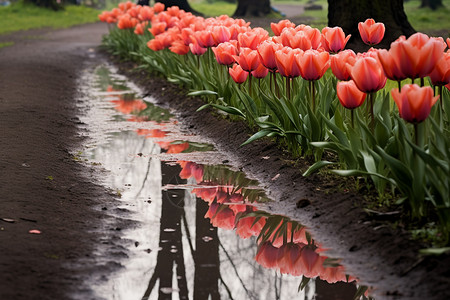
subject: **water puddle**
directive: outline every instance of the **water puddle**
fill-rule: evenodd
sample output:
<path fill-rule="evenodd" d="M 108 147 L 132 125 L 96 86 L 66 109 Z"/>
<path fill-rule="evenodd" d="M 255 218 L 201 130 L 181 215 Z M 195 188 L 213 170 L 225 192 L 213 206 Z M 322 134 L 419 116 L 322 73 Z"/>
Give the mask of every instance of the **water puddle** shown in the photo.
<path fill-rule="evenodd" d="M 154 105 L 151 98 L 143 97 L 138 88 L 116 73 L 112 67 L 104 65 L 85 73 L 82 79 L 85 94 L 88 100 L 86 114 L 82 119 L 88 126 L 88 141 L 81 156 L 89 164 L 93 164 L 105 169 L 103 183 L 116 192 L 122 203 L 120 208 L 128 210 L 139 225 L 123 232 L 125 239 L 129 240 L 129 257 L 119 262 L 125 267 L 104 282 L 93 287 L 98 296 L 108 299 L 305 299 L 353 299 L 357 290 L 355 278 L 347 275 L 338 261 L 327 257 L 326 252 L 307 232 L 302 225 L 284 216 L 273 215 L 262 209 L 264 203 L 270 202 L 257 182 L 231 166 L 226 165 L 227 157 L 199 138 L 182 132 L 178 121 L 169 111 Z"/>

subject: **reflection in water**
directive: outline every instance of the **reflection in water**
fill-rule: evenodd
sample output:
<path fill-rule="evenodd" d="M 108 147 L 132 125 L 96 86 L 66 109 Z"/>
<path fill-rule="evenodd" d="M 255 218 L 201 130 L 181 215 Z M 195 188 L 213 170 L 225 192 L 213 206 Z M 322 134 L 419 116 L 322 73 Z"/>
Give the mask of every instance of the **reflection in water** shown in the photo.
<path fill-rule="evenodd" d="M 212 145 L 201 143 L 196 136 L 188 136 L 179 131 L 177 122 L 169 112 L 137 96 L 137 88 L 129 85 L 125 79 L 111 72 L 110 67 L 99 67 L 94 78 L 86 74 L 85 82 L 95 82 L 86 92 L 92 98 L 85 122 L 90 126 L 92 140 L 86 151 L 86 157 L 91 161 L 101 164 L 111 174 L 104 179 L 105 184 L 120 194 L 123 205 L 141 225 L 123 233 L 130 241 L 129 258 L 121 261 L 125 268 L 117 274 L 112 274 L 106 283 L 94 287 L 99 295 L 107 299 L 323 299 L 352 299 L 356 291 L 355 278 L 346 275 L 344 268 L 338 262 L 325 256 L 324 251 L 299 223 L 284 216 L 274 215 L 258 209 L 258 203 L 270 201 L 258 187 L 258 183 L 245 177 L 244 173 L 232 171 L 228 166 L 209 164 L 225 160 L 221 153 L 215 152 Z M 302 290 L 298 291 L 300 282 Z"/>

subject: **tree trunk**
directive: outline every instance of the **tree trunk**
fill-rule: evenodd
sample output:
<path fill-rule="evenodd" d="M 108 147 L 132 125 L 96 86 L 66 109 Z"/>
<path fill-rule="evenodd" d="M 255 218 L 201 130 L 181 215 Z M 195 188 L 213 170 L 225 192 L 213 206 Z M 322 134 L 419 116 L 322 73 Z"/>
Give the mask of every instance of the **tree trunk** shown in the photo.
<path fill-rule="evenodd" d="M 357 51 L 364 51 L 368 49 L 362 41 L 359 34 L 358 27 L 358 22 L 363 22 L 369 18 L 373 18 L 376 22 L 380 22 L 384 23 L 386 30 L 384 39 L 377 47 L 389 48 L 390 44 L 401 35 L 409 36 L 416 32 L 407 19 L 403 5 L 403 0 L 328 0 L 328 26 L 332 27 L 337 26 L 342 27 L 345 33 L 352 35 L 347 48 L 351 48 Z"/>
<path fill-rule="evenodd" d="M 444 7 L 443 6 L 442 0 L 422 0 L 420 8 L 430 7 L 433 10 L 435 10 L 440 7 Z"/>
<path fill-rule="evenodd" d="M 270 13 L 271 11 L 270 0 L 238 0 L 238 5 L 236 10 L 233 15 L 233 17 L 262 17 Z"/>
<path fill-rule="evenodd" d="M 159 2 L 164 4 L 166 8 L 169 7 L 173 6 L 177 6 L 181 9 L 187 12 L 190 12 L 196 15 L 202 15 L 202 14 L 194 10 L 189 4 L 187 0 L 158 0 L 154 2 Z"/>

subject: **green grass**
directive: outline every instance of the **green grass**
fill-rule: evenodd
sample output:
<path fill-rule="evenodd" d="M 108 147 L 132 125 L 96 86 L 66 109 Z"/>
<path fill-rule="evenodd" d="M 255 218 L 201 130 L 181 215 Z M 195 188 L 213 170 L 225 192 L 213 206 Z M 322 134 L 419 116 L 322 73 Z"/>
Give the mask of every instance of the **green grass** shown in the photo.
<path fill-rule="evenodd" d="M 189 2 L 192 8 L 202 13 L 206 16 L 214 16 L 227 15 L 231 16 L 234 12 L 236 10 L 237 4 L 230 3 L 223 1 L 218 1 L 213 3 L 209 3 L 205 1 L 195 1 L 195 0 Z"/>
<path fill-rule="evenodd" d="M 56 28 L 66 28 L 74 25 L 94 22 L 98 20 L 98 15 L 100 11 L 94 9 L 81 6 L 66 6 L 64 11 L 54 11 L 19 2 L 7 7 L 0 7 L 0 34 L 10 33 L 16 31 L 47 27 Z"/>
<path fill-rule="evenodd" d="M 12 42 L 4 42 L 0 43 L 0 48 L 11 46 L 15 43 Z"/>
<path fill-rule="evenodd" d="M 420 0 L 412 0 L 404 3 L 405 11 L 409 21 L 414 28 L 418 31 L 427 33 L 431 33 L 439 31 L 447 31 L 447 34 L 450 33 L 450 0 L 443 0 L 444 7 L 438 9 L 434 11 L 429 8 L 419 8 L 420 4 Z"/>

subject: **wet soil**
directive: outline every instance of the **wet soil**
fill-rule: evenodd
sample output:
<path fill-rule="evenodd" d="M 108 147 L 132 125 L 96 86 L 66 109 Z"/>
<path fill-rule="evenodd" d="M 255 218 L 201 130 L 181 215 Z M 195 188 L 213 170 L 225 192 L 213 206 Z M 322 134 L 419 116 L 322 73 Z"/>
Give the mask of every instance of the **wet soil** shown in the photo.
<path fill-rule="evenodd" d="M 75 102 L 77 91 L 77 77 L 82 69 L 103 59 L 97 50 L 101 37 L 107 31 L 105 24 L 92 24 L 59 31 L 38 31 L 42 39 L 17 38 L 14 45 L 0 50 L 0 214 L 0 218 L 14 219 L 14 224 L 0 220 L 0 299 L 97 299 L 88 287 L 120 267 L 120 259 L 128 255 L 124 250 L 121 229 L 133 225 L 127 218 L 127 211 L 116 211 L 115 195 L 97 183 L 98 170 L 79 163 L 73 153 L 83 140 L 79 133 L 83 125 L 77 117 L 80 113 Z M 269 207 L 276 213 L 288 214 L 307 226 L 326 248 L 332 248 L 330 254 L 341 258 L 351 273 L 361 278 L 362 283 L 375 286 L 377 299 L 450 299 L 449 282 L 450 260 L 448 256 L 437 258 L 420 258 L 417 253 L 421 246 L 410 240 L 408 234 L 400 228 L 392 228 L 387 221 L 370 216 L 362 210 L 362 196 L 334 188 L 339 182 L 318 177 L 302 178 L 300 169 L 304 169 L 303 161 L 295 161 L 270 141 L 262 141 L 243 147 L 238 146 L 249 137 L 250 132 L 247 126 L 238 122 L 232 122 L 208 110 L 198 113 L 194 111 L 203 103 L 198 99 L 185 97 L 186 91 L 168 83 L 164 79 L 133 71 L 134 64 L 120 63 L 119 67 L 162 105 L 176 110 L 187 130 L 196 131 L 215 143 L 219 150 L 232 153 L 232 164 L 239 166 L 252 177 L 259 180 L 273 199 L 278 200 Z M 29 234 L 32 229 L 40 230 L 41 234 Z M 110 210 L 115 210 L 116 217 L 109 216 Z"/>

